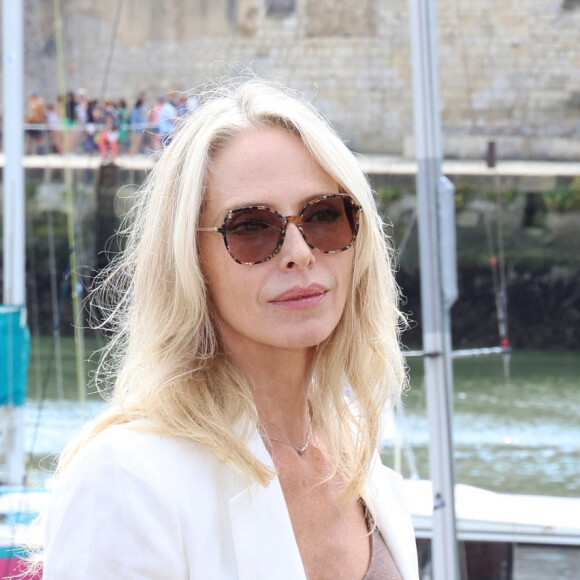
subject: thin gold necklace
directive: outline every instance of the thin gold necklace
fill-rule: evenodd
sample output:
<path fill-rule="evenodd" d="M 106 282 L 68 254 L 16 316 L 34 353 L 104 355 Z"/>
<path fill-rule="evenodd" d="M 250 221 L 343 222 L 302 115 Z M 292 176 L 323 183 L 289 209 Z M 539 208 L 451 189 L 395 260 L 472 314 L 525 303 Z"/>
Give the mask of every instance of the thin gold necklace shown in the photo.
<path fill-rule="evenodd" d="M 301 447 L 295 445 L 287 441 L 282 440 L 277 438 L 271 437 L 266 434 L 261 434 L 262 437 L 271 441 L 281 443 L 289 446 L 293 448 L 297 452 L 299 456 L 302 456 L 308 448 L 312 433 L 312 420 L 310 412 L 308 412 L 309 424 L 309 428 L 308 433 L 305 444 Z"/>

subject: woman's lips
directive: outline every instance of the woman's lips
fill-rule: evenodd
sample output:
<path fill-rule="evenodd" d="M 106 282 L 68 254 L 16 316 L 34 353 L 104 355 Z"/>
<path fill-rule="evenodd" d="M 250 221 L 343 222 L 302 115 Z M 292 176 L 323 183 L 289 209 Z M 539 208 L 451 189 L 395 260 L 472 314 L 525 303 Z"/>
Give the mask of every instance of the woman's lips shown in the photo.
<path fill-rule="evenodd" d="M 303 309 L 315 307 L 322 303 L 325 299 L 328 293 L 327 289 L 318 285 L 311 285 L 306 287 L 295 287 L 275 297 L 270 303 L 276 306 L 288 309 Z"/>

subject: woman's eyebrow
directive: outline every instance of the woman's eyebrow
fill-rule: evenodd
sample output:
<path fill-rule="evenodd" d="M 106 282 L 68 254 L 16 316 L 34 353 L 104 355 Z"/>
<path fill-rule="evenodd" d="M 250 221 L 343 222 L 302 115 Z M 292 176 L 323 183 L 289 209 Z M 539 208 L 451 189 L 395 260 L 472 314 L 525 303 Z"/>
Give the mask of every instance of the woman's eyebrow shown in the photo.
<path fill-rule="evenodd" d="M 255 198 L 257 199 L 237 204 L 236 205 L 231 203 L 224 207 L 222 214 L 225 216 L 227 212 L 237 209 L 248 207 L 260 206 L 267 207 L 283 214 L 277 206 L 279 205 L 270 201 L 266 201 L 261 198 Z M 325 195 L 334 195 L 340 193 L 340 188 L 336 187 L 336 191 L 322 190 L 309 194 L 307 194 L 299 200 L 298 204 L 299 208 L 296 210 L 299 211 L 306 205 L 313 200 Z"/>

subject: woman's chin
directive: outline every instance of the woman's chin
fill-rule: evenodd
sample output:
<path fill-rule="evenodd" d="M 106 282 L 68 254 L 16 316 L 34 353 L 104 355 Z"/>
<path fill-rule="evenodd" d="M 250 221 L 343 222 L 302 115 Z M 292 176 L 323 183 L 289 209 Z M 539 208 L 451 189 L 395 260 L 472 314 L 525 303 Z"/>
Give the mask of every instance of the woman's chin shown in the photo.
<path fill-rule="evenodd" d="M 286 334 L 283 341 L 285 348 L 294 349 L 300 349 L 316 347 L 328 338 L 332 332 L 334 328 L 326 329 L 318 327 L 319 328 L 303 329 L 298 332 Z"/>

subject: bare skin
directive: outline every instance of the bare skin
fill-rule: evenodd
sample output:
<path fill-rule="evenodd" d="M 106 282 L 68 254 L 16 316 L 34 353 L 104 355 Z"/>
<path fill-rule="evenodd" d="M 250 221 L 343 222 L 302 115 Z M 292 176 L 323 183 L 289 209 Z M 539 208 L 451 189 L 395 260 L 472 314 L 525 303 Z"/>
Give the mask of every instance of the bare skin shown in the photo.
<path fill-rule="evenodd" d="M 306 573 L 308 578 L 320 580 L 363 578 L 369 565 L 370 547 L 365 520 L 360 503 L 354 503 L 346 508 L 339 507 L 338 500 L 339 484 L 331 482 L 320 484 L 320 479 L 325 473 L 325 460 L 322 451 L 315 447 L 310 447 L 301 459 L 292 449 L 279 449 L 273 452 L 274 460 L 289 511 L 294 531 Z"/>
<path fill-rule="evenodd" d="M 297 543 L 308 580 L 350 580 L 363 578 L 369 565 L 370 557 L 370 544 L 365 517 L 360 502 L 354 502 L 344 507 L 339 504 L 340 483 L 336 480 L 320 484 L 329 473 L 326 451 L 323 442 L 318 439 L 314 427 L 310 445 L 301 457 L 291 446 L 264 438 L 264 442 L 271 453 L 286 502 Z M 300 447 L 304 444 L 308 431 L 308 422 L 305 413 L 306 404 L 301 378 L 308 368 L 308 359 L 295 353 L 284 353 L 285 365 L 279 360 L 262 361 L 254 374 L 254 391 L 264 433 Z M 291 369 L 296 381 L 292 390 L 290 372 L 280 381 L 280 366 Z M 248 361 L 241 364 L 249 371 Z"/>
<path fill-rule="evenodd" d="M 309 248 L 294 224 L 289 224 L 281 250 L 270 261 L 252 266 L 238 265 L 228 254 L 220 234 L 210 233 L 200 238 L 201 259 L 212 297 L 215 319 L 229 354 L 249 379 L 258 411 L 264 441 L 273 459 L 282 488 L 305 571 L 309 580 L 342 580 L 363 579 L 369 564 L 370 543 L 362 505 L 356 500 L 345 506 L 339 504 L 340 483 L 336 480 L 320 483 L 329 475 L 328 454 L 314 427 L 309 449 L 301 456 L 291 446 L 271 440 L 275 438 L 300 446 L 304 445 L 309 427 L 305 392 L 313 349 L 332 332 L 341 317 L 351 281 L 353 261 L 353 250 L 332 254 L 323 254 Z M 338 186 L 312 159 L 298 138 L 280 129 L 255 129 L 235 139 L 216 155 L 208 188 L 207 204 L 202 220 L 202 227 L 219 226 L 227 210 L 248 205 L 266 204 L 284 215 L 297 215 L 306 202 L 320 194 L 338 192 Z M 313 285 L 323 287 L 325 295 L 319 306 L 299 308 L 281 307 L 277 298 L 291 288 Z"/>

